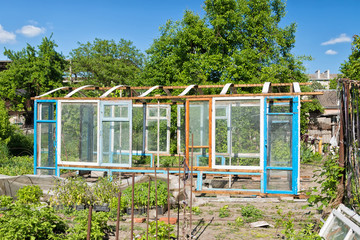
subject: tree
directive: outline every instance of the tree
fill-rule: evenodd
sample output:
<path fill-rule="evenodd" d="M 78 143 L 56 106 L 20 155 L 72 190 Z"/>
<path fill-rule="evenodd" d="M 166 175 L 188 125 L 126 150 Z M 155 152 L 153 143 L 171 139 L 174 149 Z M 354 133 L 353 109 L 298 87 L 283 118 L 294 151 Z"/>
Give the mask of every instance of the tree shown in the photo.
<path fill-rule="evenodd" d="M 231 82 L 236 83 L 262 83 L 266 81 L 277 82 L 292 82 L 296 81 L 303 82 L 308 80 L 304 73 L 305 68 L 302 63 L 308 57 L 295 57 L 291 52 L 295 42 L 296 25 L 293 23 L 288 26 L 280 27 L 280 21 L 285 15 L 285 3 L 280 0 L 206 0 L 204 8 L 205 14 L 204 19 L 190 11 L 186 11 L 182 20 L 175 22 L 169 21 L 161 28 L 160 37 L 154 41 L 151 47 L 147 52 L 149 58 L 145 68 L 143 77 L 152 85 L 158 84 L 165 85 L 217 83 Z"/>
<path fill-rule="evenodd" d="M 30 126 L 33 122 L 33 109 L 34 103 L 30 100 L 31 98 L 58 87 L 62 85 L 63 77 L 67 64 L 62 54 L 58 53 L 55 49 L 57 46 L 55 42 L 51 38 L 44 37 L 41 44 L 36 48 L 28 44 L 25 48 L 18 52 L 5 49 L 4 54 L 6 56 L 12 61 L 8 66 L 7 70 L 0 72 L 0 95 L 2 99 L 10 102 L 11 106 L 14 110 L 21 110 L 25 111 L 25 124 Z"/>
<path fill-rule="evenodd" d="M 360 80 L 360 36 L 356 35 L 355 34 L 352 44 L 352 52 L 348 59 L 345 63 L 341 65 L 340 69 L 343 75 L 343 77 L 349 78 L 353 80 Z"/>
<path fill-rule="evenodd" d="M 113 40 L 103 40 L 96 38 L 92 43 L 88 42 L 84 44 L 79 43 L 79 47 L 71 51 L 70 55 L 71 57 L 72 74 L 74 74 L 79 78 L 83 80 L 85 84 L 91 84 L 103 86 L 110 86 L 122 84 L 127 85 L 138 85 L 138 75 L 142 70 L 144 59 L 144 55 L 129 41 L 122 39 L 117 43 Z"/>

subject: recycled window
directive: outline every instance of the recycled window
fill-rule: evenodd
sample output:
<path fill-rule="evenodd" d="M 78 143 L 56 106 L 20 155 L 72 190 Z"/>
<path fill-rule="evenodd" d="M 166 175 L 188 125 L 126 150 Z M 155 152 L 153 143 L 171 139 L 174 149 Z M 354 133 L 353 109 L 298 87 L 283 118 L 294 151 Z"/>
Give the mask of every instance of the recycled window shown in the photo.
<path fill-rule="evenodd" d="M 60 153 L 62 162 L 96 163 L 98 154 L 97 151 L 97 122 L 98 114 L 96 102 L 61 102 L 61 128 L 60 143 L 61 149 Z"/>
<path fill-rule="evenodd" d="M 40 171 L 45 174 L 53 174 L 54 170 L 49 168 L 55 168 L 56 156 L 56 104 L 53 102 L 44 102 L 42 103 L 38 103 L 38 107 L 36 127 L 37 143 L 37 167 L 40 168 L 46 168 Z"/>
<path fill-rule="evenodd" d="M 101 138 L 100 136 L 101 143 L 101 164 L 113 164 L 118 165 L 131 166 L 131 140 L 132 136 L 131 131 L 131 101 L 123 101 L 119 102 L 101 102 Z"/>
<path fill-rule="evenodd" d="M 260 153 L 261 149 L 260 144 L 260 99 L 237 99 L 235 100 L 219 100 L 215 101 L 215 127 L 215 166 L 230 166 L 234 167 L 253 166 L 260 166 Z"/>

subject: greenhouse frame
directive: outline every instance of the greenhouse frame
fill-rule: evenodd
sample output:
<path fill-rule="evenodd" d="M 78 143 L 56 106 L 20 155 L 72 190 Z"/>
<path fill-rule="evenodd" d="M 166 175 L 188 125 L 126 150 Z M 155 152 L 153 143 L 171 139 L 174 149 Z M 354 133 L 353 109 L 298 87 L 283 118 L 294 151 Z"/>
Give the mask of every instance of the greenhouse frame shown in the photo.
<path fill-rule="evenodd" d="M 268 83 L 262 84 L 241 84 L 209 85 L 137 87 L 119 85 L 114 87 L 97 87 L 88 85 L 77 88 L 61 87 L 34 98 L 34 174 L 60 175 L 63 170 L 84 171 L 104 171 L 110 175 L 122 173 L 164 173 L 168 171 L 172 174 L 192 172 L 196 179 L 196 191 L 205 193 L 218 192 L 257 194 L 298 194 L 300 182 L 300 96 L 321 94 L 321 92 L 301 92 L 300 86 L 307 83 Z"/>

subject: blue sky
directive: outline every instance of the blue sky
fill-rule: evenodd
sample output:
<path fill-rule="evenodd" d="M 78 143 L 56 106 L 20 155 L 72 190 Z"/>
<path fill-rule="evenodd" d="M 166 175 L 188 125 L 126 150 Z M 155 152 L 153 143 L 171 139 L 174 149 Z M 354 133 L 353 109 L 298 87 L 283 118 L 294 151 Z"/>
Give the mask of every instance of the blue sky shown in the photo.
<path fill-rule="evenodd" d="M 159 29 L 168 19 L 175 20 L 180 20 L 185 10 L 191 10 L 201 15 L 205 14 L 202 9 L 203 0 L 146 0 L 112 0 L 96 1 L 90 0 L 86 1 L 80 0 L 44 1 L 13 0 L 11 1 L 3 1 L 0 6 L 0 60 L 7 60 L 3 53 L 4 47 L 17 51 L 25 47 L 27 43 L 35 46 L 41 43 L 41 39 L 45 36 L 50 36 L 53 32 L 53 38 L 58 45 L 57 50 L 67 56 L 71 50 L 78 47 L 78 42 L 84 43 L 93 41 L 95 38 L 119 40 L 121 38 L 132 41 L 136 47 L 143 51 L 149 48 L 155 38 L 159 37 Z M 318 69 L 322 72 L 329 69 L 331 73 L 339 73 L 340 64 L 346 60 L 351 52 L 352 35 L 360 34 L 360 0 L 287 0 L 287 16 L 281 21 L 283 26 L 293 22 L 297 23 L 296 42 L 293 51 L 294 55 L 312 55 L 313 61 L 305 62 L 306 73 L 313 73 Z"/>

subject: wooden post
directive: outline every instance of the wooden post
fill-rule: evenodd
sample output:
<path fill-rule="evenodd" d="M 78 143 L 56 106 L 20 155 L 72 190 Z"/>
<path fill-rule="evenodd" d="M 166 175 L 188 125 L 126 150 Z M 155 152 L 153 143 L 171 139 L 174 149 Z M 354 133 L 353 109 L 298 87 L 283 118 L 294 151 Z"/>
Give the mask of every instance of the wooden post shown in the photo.
<path fill-rule="evenodd" d="M 121 201 L 121 191 L 119 191 L 118 198 L 117 214 L 116 228 L 115 237 L 116 240 L 119 240 L 119 231 L 120 221 L 120 217 Z"/>
<path fill-rule="evenodd" d="M 91 204 L 89 208 L 88 221 L 87 236 L 87 240 L 90 240 L 91 236 L 91 229 L 92 213 L 92 206 Z"/>
<path fill-rule="evenodd" d="M 134 195 L 135 179 L 135 173 L 133 173 L 132 176 L 132 197 L 131 214 L 131 231 L 130 240 L 134 239 L 133 238 L 134 222 Z"/>

